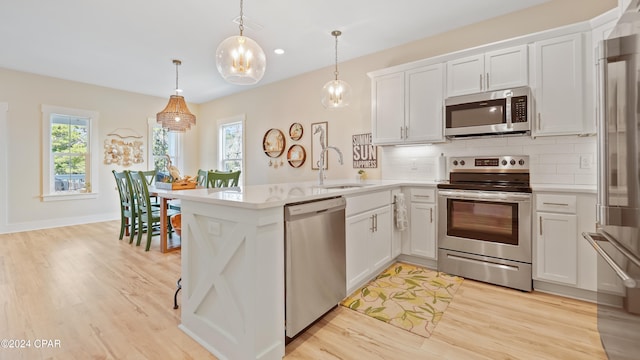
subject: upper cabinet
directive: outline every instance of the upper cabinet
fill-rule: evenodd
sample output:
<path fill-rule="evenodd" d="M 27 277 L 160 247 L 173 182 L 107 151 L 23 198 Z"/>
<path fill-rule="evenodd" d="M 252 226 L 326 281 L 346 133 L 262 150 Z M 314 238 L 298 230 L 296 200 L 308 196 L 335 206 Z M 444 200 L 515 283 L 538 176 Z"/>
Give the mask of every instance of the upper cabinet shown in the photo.
<path fill-rule="evenodd" d="M 443 141 L 443 67 L 441 63 L 378 76 L 372 75 L 372 128 L 373 142 L 378 145 L 391 144 L 423 143 Z"/>
<path fill-rule="evenodd" d="M 458 59 L 447 61 L 447 97 L 449 97 L 528 85 L 528 57 L 526 44 L 514 47 L 506 48 Z"/>
<path fill-rule="evenodd" d="M 586 83 L 592 84 L 591 78 L 587 78 L 587 73 L 585 69 L 584 38 L 585 34 L 578 33 L 536 42 L 534 46 L 535 60 L 535 84 L 533 85 L 535 102 L 535 122 L 532 130 L 533 136 L 581 134 L 592 133 L 595 129 L 592 113 L 584 111 L 585 105 L 589 103 L 585 98 L 591 98 L 592 94 L 585 87 Z"/>

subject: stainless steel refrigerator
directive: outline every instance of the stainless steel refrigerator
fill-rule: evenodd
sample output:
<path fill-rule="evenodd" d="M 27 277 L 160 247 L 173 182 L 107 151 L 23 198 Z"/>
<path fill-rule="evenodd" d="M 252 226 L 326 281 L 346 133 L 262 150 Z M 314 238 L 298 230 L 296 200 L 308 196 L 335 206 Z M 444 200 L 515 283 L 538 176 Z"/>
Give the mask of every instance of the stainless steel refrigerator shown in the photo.
<path fill-rule="evenodd" d="M 633 0 L 608 38 L 600 44 L 598 88 L 599 115 L 598 138 L 598 199 L 596 233 L 583 234 L 598 253 L 598 328 L 603 346 L 610 359 L 640 359 L 640 119 L 640 25 L 639 0 Z"/>

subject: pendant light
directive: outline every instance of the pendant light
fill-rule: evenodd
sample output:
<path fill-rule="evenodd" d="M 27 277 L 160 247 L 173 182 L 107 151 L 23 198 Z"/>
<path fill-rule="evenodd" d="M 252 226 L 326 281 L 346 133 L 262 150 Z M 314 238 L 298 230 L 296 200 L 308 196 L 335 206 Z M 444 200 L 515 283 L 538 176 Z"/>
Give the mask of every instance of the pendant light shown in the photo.
<path fill-rule="evenodd" d="M 265 72 L 266 66 L 266 57 L 264 52 L 260 46 L 253 40 L 243 35 L 244 27 L 243 0 L 240 0 L 240 12 L 239 25 L 240 35 L 228 37 L 218 47 L 216 51 L 216 65 L 219 72 L 226 81 L 233 84 L 242 85 L 250 85 L 255 84 L 261 80 Z"/>
<path fill-rule="evenodd" d="M 189 110 L 183 96 L 178 94 L 183 91 L 178 86 L 178 66 L 182 64 L 180 60 L 173 60 L 173 62 L 176 66 L 176 95 L 171 95 L 167 106 L 161 112 L 157 113 L 157 123 L 161 124 L 163 128 L 165 128 L 173 132 L 184 132 L 196 124 L 196 117 Z"/>
<path fill-rule="evenodd" d="M 322 90 L 323 94 L 322 99 L 322 103 L 325 108 L 332 109 L 340 108 L 348 106 L 351 98 L 351 87 L 347 82 L 338 79 L 338 38 L 342 33 L 338 30 L 334 30 L 330 34 L 335 37 L 335 67 L 334 74 L 335 78 L 325 84 Z"/>

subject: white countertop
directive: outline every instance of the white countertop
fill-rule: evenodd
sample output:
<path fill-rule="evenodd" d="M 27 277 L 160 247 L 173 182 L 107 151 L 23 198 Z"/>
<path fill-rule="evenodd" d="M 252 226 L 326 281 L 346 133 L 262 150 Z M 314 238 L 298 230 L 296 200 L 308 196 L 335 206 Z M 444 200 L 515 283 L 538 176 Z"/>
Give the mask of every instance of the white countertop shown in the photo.
<path fill-rule="evenodd" d="M 352 195 L 403 186 L 434 186 L 438 183 L 431 181 L 372 180 L 358 182 L 351 180 L 326 180 L 323 186 L 319 186 L 316 181 L 245 186 L 225 188 L 208 188 L 184 190 L 157 190 L 158 196 L 176 199 L 189 200 L 227 206 L 260 209 L 284 206 L 286 204 L 319 199 L 335 196 Z M 341 185 L 351 185 L 355 187 L 343 188 L 326 188 Z"/>

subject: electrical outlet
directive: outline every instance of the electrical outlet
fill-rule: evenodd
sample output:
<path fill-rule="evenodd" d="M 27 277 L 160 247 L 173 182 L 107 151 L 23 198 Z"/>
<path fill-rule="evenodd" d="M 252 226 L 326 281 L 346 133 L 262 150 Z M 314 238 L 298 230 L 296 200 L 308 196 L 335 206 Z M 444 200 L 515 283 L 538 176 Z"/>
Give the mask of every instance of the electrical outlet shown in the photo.
<path fill-rule="evenodd" d="M 220 236 L 220 223 L 212 221 L 209 221 L 208 224 L 208 233 L 215 236 Z"/>
<path fill-rule="evenodd" d="M 416 159 L 411 159 L 411 170 L 413 171 L 417 171 L 418 169 Z"/>
<path fill-rule="evenodd" d="M 588 169 L 592 168 L 593 159 L 592 155 L 581 155 L 580 158 L 580 168 L 583 169 Z"/>

